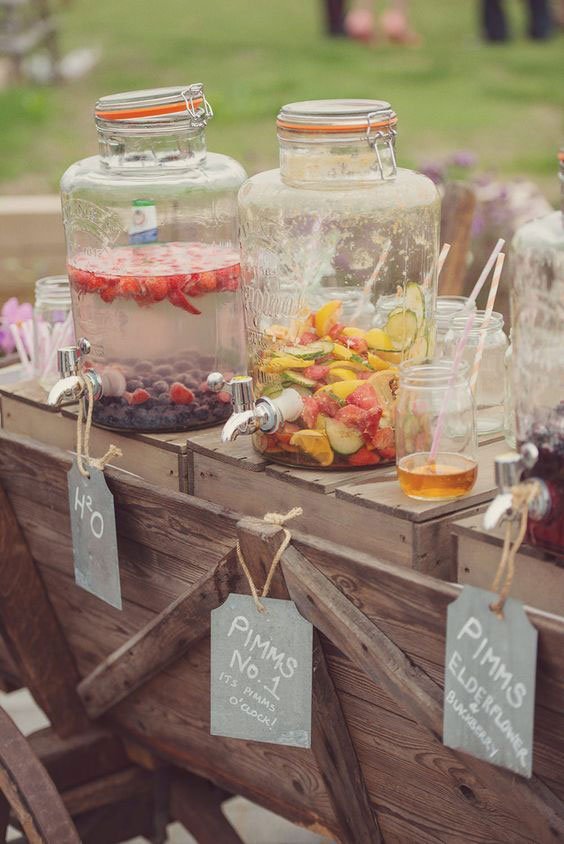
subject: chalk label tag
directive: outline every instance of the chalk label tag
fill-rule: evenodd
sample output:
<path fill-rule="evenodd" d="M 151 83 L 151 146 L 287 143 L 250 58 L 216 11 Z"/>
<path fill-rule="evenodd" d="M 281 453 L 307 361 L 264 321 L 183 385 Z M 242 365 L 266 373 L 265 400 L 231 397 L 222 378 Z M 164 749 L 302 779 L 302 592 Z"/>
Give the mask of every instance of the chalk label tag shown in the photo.
<path fill-rule="evenodd" d="M 313 636 L 312 625 L 303 618 L 292 601 L 267 598 L 260 599 L 268 612 L 259 613 L 251 596 L 230 594 L 225 603 L 211 612 L 211 698 L 210 733 L 214 735 L 308 748 L 311 742 L 312 646 Z"/>
<path fill-rule="evenodd" d="M 512 599 L 506 600 L 503 619 L 498 618 L 488 607 L 499 597 L 494 593 L 466 585 L 460 595 L 448 608 L 445 671 L 443 743 L 530 779 L 532 773 L 534 710 L 538 632 L 529 621 L 520 602 Z"/>
<path fill-rule="evenodd" d="M 107 486 L 103 471 L 89 466 L 90 478 L 85 478 L 80 474 L 75 460 L 68 474 L 69 503 L 71 524 L 75 581 L 77 585 L 118 609 L 122 610 L 119 565 L 113 496 Z"/>

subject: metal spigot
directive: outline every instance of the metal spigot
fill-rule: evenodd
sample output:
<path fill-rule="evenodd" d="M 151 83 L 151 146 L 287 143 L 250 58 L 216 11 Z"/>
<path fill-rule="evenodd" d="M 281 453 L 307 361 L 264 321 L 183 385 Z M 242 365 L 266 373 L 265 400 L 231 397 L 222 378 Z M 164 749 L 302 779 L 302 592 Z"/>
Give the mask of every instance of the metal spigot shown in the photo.
<path fill-rule="evenodd" d="M 75 346 L 68 346 L 60 348 L 57 353 L 58 367 L 61 378 L 52 388 L 47 399 L 48 404 L 58 407 L 69 402 L 75 402 L 83 398 L 86 392 L 84 385 L 84 379 L 89 380 L 92 385 L 94 399 L 100 398 L 103 393 L 101 378 L 95 370 L 83 368 L 83 356 L 89 354 L 92 346 L 86 338 L 81 338 Z"/>
<path fill-rule="evenodd" d="M 285 421 L 292 421 L 300 416 L 303 408 L 302 398 L 296 390 L 287 387 L 276 399 L 262 397 L 255 401 L 252 378 L 248 376 L 236 376 L 228 383 L 220 372 L 213 372 L 208 376 L 207 385 L 212 392 L 228 392 L 232 397 L 233 413 L 224 425 L 221 436 L 222 442 L 230 442 L 236 439 L 240 434 L 249 435 L 259 431 L 266 434 L 275 433 Z"/>
<path fill-rule="evenodd" d="M 516 519 L 518 515 L 513 508 L 512 488 L 521 482 L 525 473 L 533 468 L 537 461 L 539 456 L 537 447 L 531 443 L 525 443 L 521 448 L 519 453 L 513 452 L 505 453 L 495 458 L 495 477 L 499 492 L 489 506 L 484 516 L 484 526 L 486 530 L 491 530 L 506 521 Z M 528 478 L 536 481 L 539 485 L 539 491 L 529 503 L 529 517 L 535 521 L 545 518 L 549 513 L 551 504 L 550 495 L 547 485 L 541 480 L 537 478 Z"/>

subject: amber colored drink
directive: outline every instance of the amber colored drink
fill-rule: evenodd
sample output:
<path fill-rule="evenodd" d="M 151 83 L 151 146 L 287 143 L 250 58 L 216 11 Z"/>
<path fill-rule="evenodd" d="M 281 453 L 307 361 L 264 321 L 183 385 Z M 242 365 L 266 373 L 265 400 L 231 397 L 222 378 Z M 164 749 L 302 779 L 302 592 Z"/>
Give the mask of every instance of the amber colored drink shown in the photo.
<path fill-rule="evenodd" d="M 400 460 L 398 466 L 398 476 L 401 489 L 409 497 L 421 500 L 444 500 L 461 497 L 468 493 L 474 486 L 477 476 L 477 465 L 475 461 L 462 455 L 446 452 L 439 452 L 434 462 L 429 462 L 428 453 L 419 453 L 408 455 Z"/>

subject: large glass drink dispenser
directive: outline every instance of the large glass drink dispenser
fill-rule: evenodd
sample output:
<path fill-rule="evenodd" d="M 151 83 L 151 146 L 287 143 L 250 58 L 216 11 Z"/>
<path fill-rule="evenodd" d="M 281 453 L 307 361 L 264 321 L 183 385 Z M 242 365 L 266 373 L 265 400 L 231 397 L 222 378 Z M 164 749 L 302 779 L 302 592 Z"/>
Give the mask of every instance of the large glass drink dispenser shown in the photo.
<path fill-rule="evenodd" d="M 513 397 L 516 411 L 516 432 L 517 448 L 522 450 L 529 462 L 526 474 L 541 480 L 545 486 L 545 506 L 529 519 L 529 540 L 564 555 L 564 202 L 561 210 L 525 225 L 518 230 L 513 241 L 512 346 Z M 560 154 L 562 196 L 564 200 L 564 156 Z"/>
<path fill-rule="evenodd" d="M 405 358 L 421 362 L 430 355 L 434 340 L 433 316 L 436 294 L 436 272 L 439 232 L 439 198 L 434 184 L 424 176 L 397 166 L 395 157 L 396 115 L 388 103 L 374 100 L 331 100 L 293 103 L 282 108 L 277 120 L 281 168 L 256 175 L 247 181 L 239 193 L 242 283 L 249 361 L 260 412 L 254 419 L 244 412 L 229 423 L 227 436 L 253 432 L 256 448 L 275 461 L 308 467 L 338 468 L 370 466 L 395 460 L 394 419 L 398 366 Z"/>
<path fill-rule="evenodd" d="M 217 423 L 231 414 L 229 393 L 212 393 L 205 384 L 209 372 L 216 369 L 238 372 L 244 362 L 244 339 L 239 294 L 239 269 L 237 192 L 245 177 L 242 167 L 228 156 L 206 152 L 205 127 L 212 113 L 200 84 L 183 87 L 132 92 L 103 97 L 96 104 L 95 116 L 101 153 L 72 165 L 62 177 L 61 188 L 76 336 L 88 338 L 89 344 L 82 344 L 83 364 L 95 387 L 94 423 L 123 430 L 175 431 Z M 58 402 L 61 394 L 56 387 L 51 401 Z"/>

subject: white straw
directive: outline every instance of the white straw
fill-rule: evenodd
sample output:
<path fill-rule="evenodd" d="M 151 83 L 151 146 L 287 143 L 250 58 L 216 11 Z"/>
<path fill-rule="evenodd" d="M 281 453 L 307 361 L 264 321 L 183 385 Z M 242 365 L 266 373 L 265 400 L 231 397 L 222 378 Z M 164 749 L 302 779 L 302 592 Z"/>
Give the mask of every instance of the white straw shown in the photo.
<path fill-rule="evenodd" d="M 66 345 L 65 339 L 68 333 L 72 323 L 72 312 L 69 312 L 63 323 L 56 324 L 49 339 L 49 344 L 46 350 L 46 361 L 42 373 L 45 377 L 54 367 L 57 355 L 58 348 L 62 346 Z"/>
<path fill-rule="evenodd" d="M 470 380 L 470 387 L 475 395 L 477 382 L 487 331 L 491 318 L 505 258 L 505 254 L 502 251 L 497 257 L 495 268 L 482 324 L 480 332 Z"/>
<path fill-rule="evenodd" d="M 452 368 L 451 375 L 442 402 L 432 443 L 430 452 L 427 459 L 428 464 L 434 462 L 440 443 L 444 428 L 448 405 L 457 374 L 475 317 L 475 313 L 473 310 L 468 317 L 465 325 L 463 334 L 458 342 L 452 364 Z"/>
<path fill-rule="evenodd" d="M 17 324 L 11 323 L 9 327 L 20 359 L 25 369 L 29 373 L 31 370 L 31 361 L 28 357 Z"/>
<path fill-rule="evenodd" d="M 440 277 L 441 272 L 444 264 L 449 253 L 451 246 L 449 243 L 444 243 L 441 250 L 438 260 L 437 273 L 437 277 Z"/>
<path fill-rule="evenodd" d="M 498 255 L 505 244 L 505 240 L 500 238 L 497 242 L 484 267 L 469 297 L 462 310 L 462 313 L 468 312 L 472 309 L 481 290 L 496 260 Z"/>
<path fill-rule="evenodd" d="M 359 303 L 352 316 L 351 321 L 352 322 L 360 316 L 366 305 L 370 297 L 374 283 L 378 277 L 390 250 L 391 246 L 391 241 L 389 238 L 385 244 L 374 269 L 368 280 L 364 284 Z"/>
<path fill-rule="evenodd" d="M 26 320 L 19 323 L 19 326 L 22 333 L 25 346 L 30 360 L 30 364 L 33 365 L 34 352 L 33 333 L 33 325 L 32 320 Z"/>

